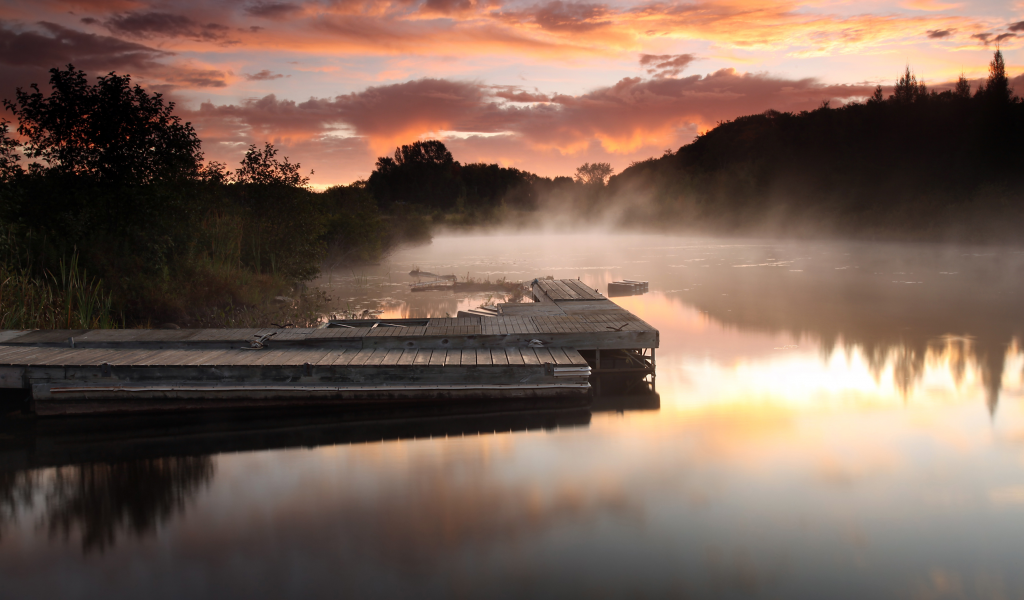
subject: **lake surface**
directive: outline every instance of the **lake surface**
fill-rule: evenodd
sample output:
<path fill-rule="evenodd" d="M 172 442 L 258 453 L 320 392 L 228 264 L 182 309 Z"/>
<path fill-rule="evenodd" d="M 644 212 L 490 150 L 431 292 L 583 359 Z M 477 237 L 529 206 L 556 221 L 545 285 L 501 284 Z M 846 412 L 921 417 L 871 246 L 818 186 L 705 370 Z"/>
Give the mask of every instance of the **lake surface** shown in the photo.
<path fill-rule="evenodd" d="M 0 470 L 0 598 L 552 597 L 839 598 L 1024 598 L 1024 251 L 1010 248 L 699 239 L 682 237 L 596 234 L 561 236 L 492 235 L 437 238 L 431 245 L 403 250 L 378 267 L 331 270 L 317 283 L 329 291 L 334 311 L 382 310 L 386 317 L 442 316 L 498 300 L 493 294 L 409 293 L 410 269 L 482 279 L 577 278 L 601 291 L 618 278 L 650 280 L 649 294 L 613 299 L 660 330 L 655 402 L 611 397 L 586 414 L 376 425 L 329 434 L 306 420 L 284 436 L 225 435 L 231 443 L 200 436 L 146 447 L 116 442 L 84 452 L 60 433 L 0 434 L 0 450 L 38 458 L 64 447 L 71 465 Z"/>

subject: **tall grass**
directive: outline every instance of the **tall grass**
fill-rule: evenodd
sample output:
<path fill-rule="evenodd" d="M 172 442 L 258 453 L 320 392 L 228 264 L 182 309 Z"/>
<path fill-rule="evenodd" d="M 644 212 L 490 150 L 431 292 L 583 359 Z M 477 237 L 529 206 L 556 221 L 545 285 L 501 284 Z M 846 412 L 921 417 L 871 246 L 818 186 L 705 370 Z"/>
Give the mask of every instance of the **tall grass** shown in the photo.
<path fill-rule="evenodd" d="M 6 262 L 0 263 L 0 329 L 91 329 L 116 327 L 122 325 L 114 316 L 111 294 L 105 292 L 98 280 L 89 278 L 79 267 L 77 251 L 68 261 L 60 260 L 57 272 L 45 271 L 41 277 L 32 275 L 27 268 L 19 267 Z"/>

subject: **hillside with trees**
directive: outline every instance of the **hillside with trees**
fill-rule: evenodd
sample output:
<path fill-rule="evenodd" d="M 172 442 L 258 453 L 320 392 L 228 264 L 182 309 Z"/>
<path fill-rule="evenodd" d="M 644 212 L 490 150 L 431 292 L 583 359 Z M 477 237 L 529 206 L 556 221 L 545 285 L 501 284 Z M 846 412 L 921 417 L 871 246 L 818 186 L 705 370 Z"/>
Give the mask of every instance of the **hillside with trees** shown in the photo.
<path fill-rule="evenodd" d="M 770 111 L 721 123 L 674 153 L 636 163 L 611 179 L 601 198 L 604 204 L 626 204 L 631 224 L 664 223 L 716 231 L 846 235 L 903 239 L 960 239 L 965 240 L 1022 239 L 1024 226 L 1024 105 L 1010 87 L 1001 53 L 995 52 L 987 81 L 976 91 L 962 75 L 954 90 L 930 93 L 908 68 L 885 99 L 880 85 L 869 101 L 831 108 L 826 101 L 819 109 L 796 114 Z"/>

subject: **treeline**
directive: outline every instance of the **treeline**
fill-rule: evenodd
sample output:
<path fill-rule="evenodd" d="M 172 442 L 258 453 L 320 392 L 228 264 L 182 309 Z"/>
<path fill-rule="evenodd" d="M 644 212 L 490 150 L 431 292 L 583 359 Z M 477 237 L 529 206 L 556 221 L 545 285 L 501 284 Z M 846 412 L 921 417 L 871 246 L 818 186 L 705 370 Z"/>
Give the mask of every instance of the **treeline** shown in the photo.
<path fill-rule="evenodd" d="M 174 105 L 130 82 L 130 77 L 111 74 L 90 82 L 85 73 L 71 67 L 50 70 L 50 92 L 45 94 L 35 85 L 3 103 L 19 123 L 16 138 L 5 121 L 0 128 L 0 328 L 129 326 L 134 325 L 265 325 L 271 322 L 308 321 L 316 319 L 317 295 L 303 292 L 302 282 L 316 276 L 323 260 L 375 260 L 401 233 L 401 226 L 378 211 L 372 195 L 362 186 L 338 187 L 319 192 L 310 189 L 299 164 L 280 159 L 273 145 L 251 146 L 237 169 L 205 160 L 194 128 L 173 114 Z M 31 161 L 26 169 L 20 163 L 21 153 Z"/>
<path fill-rule="evenodd" d="M 605 181 L 612 171 L 607 163 L 585 164 L 578 169 L 575 177 L 563 176 L 548 178 L 514 168 L 502 167 L 496 164 L 460 164 L 440 140 L 427 140 L 397 147 L 393 157 L 380 157 L 364 185 L 384 212 L 399 214 L 411 213 L 427 216 L 432 224 L 475 225 L 507 221 L 539 209 L 557 205 L 561 210 L 582 212 L 599 200 Z"/>
<path fill-rule="evenodd" d="M 810 234 L 833 234 L 910 239 L 1021 239 L 1024 231 L 1024 105 L 1010 87 L 1001 53 L 996 51 L 987 81 L 976 91 L 962 75 L 953 91 L 929 92 L 908 67 L 887 99 L 879 86 L 869 101 L 831 108 L 826 101 L 819 109 L 795 114 L 770 111 L 721 123 L 674 153 L 636 163 L 610 179 L 602 202 L 629 205 L 633 210 L 626 212 L 633 223 L 661 223 L 724 231 L 756 231 Z"/>
<path fill-rule="evenodd" d="M 364 186 L 384 211 L 426 215 L 434 224 L 532 223 L 541 211 L 547 219 L 565 216 L 578 223 L 597 222 L 641 228 L 680 228 L 704 232 L 827 235 L 898 239 L 1021 240 L 1024 236 L 1024 105 L 1011 89 L 1001 52 L 995 51 L 987 80 L 975 91 L 963 76 L 951 91 L 931 91 L 907 68 L 886 98 L 880 85 L 867 101 L 833 108 L 826 101 L 816 110 L 793 113 L 772 110 L 723 122 L 673 153 L 635 163 L 616 176 L 607 163 L 583 164 L 573 177 L 544 178 L 518 169 L 481 164 L 459 164 L 440 141 L 419 142 L 396 149 L 394 157 L 381 157 Z"/>

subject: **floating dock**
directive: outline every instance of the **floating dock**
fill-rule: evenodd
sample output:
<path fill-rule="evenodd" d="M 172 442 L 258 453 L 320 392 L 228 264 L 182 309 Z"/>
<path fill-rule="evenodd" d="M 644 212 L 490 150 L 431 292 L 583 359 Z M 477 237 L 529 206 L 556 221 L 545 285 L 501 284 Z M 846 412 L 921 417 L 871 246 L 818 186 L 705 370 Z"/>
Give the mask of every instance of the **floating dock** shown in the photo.
<path fill-rule="evenodd" d="M 472 315 L 455 318 L 339 320 L 314 329 L 96 330 L 0 331 L 0 386 L 7 396 L 22 393 L 30 411 L 40 416 L 273 407 L 417 405 L 434 402 L 465 406 L 510 399 L 527 403 L 531 409 L 588 404 L 591 374 L 603 372 L 641 378 L 654 373 L 654 350 L 658 345 L 658 330 L 576 280 L 533 280 L 534 303 L 498 304 L 494 316 Z"/>
<path fill-rule="evenodd" d="M 647 281 L 622 280 L 608 283 L 608 297 L 614 297 L 641 295 L 649 292 L 649 285 Z"/>

